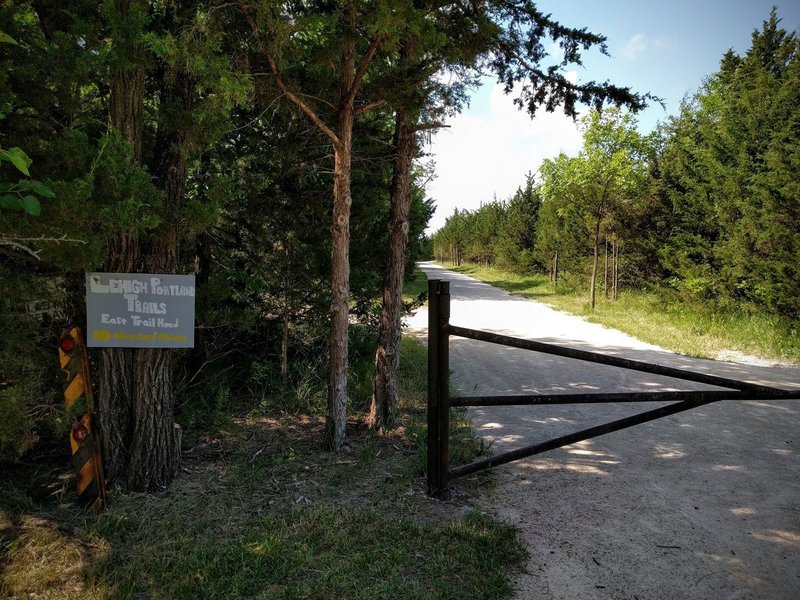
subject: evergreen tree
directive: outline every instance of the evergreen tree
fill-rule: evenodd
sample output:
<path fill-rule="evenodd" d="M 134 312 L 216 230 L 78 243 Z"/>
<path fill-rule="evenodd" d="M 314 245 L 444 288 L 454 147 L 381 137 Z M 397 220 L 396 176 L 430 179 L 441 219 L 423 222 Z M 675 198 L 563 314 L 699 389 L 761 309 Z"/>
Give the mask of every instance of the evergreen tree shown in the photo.
<path fill-rule="evenodd" d="M 601 113 L 594 110 L 584 121 L 584 148 L 576 158 L 569 158 L 562 154 L 558 159 L 545 161 L 542 168 L 543 190 L 546 197 L 558 198 L 558 202 L 571 204 L 582 219 L 590 235 L 592 255 L 589 298 L 590 307 L 595 308 L 601 242 L 608 233 L 620 234 L 615 228 L 622 215 L 642 199 L 647 181 L 646 144 L 635 130 L 635 122 L 630 114 L 623 114 L 617 109 L 609 109 Z"/>
<path fill-rule="evenodd" d="M 505 205 L 505 217 L 496 242 L 496 259 L 499 266 L 521 274 L 529 273 L 539 266 L 534 250 L 538 232 L 538 223 L 541 200 L 539 192 L 535 186 L 533 174 L 527 173 L 525 187 L 520 187 Z"/>
<path fill-rule="evenodd" d="M 800 69 L 797 34 L 782 30 L 775 10 L 761 28 L 753 33 L 751 47 L 742 58 L 729 51 L 722 59 L 719 71 L 712 76 L 691 102 L 685 103 L 679 116 L 671 121 L 666 130 L 668 137 L 659 160 L 659 195 L 672 224 L 663 231 L 662 265 L 676 277 L 677 286 L 683 291 L 720 302 L 750 301 L 783 316 L 796 316 L 798 309 L 797 259 L 800 248 L 798 233 L 797 171 L 799 106 L 798 101 L 798 73 Z"/>

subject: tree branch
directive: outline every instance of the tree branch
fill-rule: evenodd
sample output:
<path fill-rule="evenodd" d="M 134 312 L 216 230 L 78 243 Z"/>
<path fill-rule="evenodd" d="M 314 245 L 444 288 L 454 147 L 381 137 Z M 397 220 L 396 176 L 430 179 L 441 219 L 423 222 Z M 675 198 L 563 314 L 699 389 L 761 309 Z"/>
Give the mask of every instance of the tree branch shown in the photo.
<path fill-rule="evenodd" d="M 355 114 L 358 115 L 368 111 L 382 106 L 388 102 L 384 99 L 382 99 L 360 106 L 355 109 Z"/>
<path fill-rule="evenodd" d="M 334 145 L 339 145 L 339 137 L 316 113 L 310 106 L 287 87 L 279 74 L 274 60 L 271 54 L 266 52 L 268 63 L 276 83 L 281 92 L 285 95 L 287 99 L 298 107 L 320 130 L 324 134 L 329 138 Z"/>
<path fill-rule="evenodd" d="M 345 99 L 345 104 L 348 106 L 352 105 L 359 90 L 364 74 L 371 63 L 382 41 L 381 36 L 376 36 L 371 42 L 356 71 L 352 85 Z"/>
<path fill-rule="evenodd" d="M 12 248 L 24 253 L 38 260 L 41 260 L 39 253 L 42 250 L 35 250 L 24 243 L 31 242 L 69 243 L 77 243 L 84 244 L 88 243 L 84 240 L 68 238 L 64 235 L 59 238 L 48 237 L 44 236 L 29 238 L 8 237 L 4 234 L 0 234 L 0 246 L 4 246 Z M 23 258 L 22 254 L 16 257 Z"/>
<path fill-rule="evenodd" d="M 304 113 L 320 131 L 328 137 L 334 145 L 339 145 L 339 137 L 306 102 L 296 94 L 290 90 L 281 77 L 274 59 L 261 38 L 259 37 L 260 29 L 251 14 L 248 8 L 241 0 L 238 5 L 254 35 L 257 37 L 257 44 L 266 57 L 270 71 L 279 89 L 284 96 Z"/>
<path fill-rule="evenodd" d="M 449 128 L 450 126 L 443 123 L 435 122 L 433 123 L 428 123 L 420 124 L 413 128 L 413 132 L 418 132 L 428 130 L 443 128 Z"/>

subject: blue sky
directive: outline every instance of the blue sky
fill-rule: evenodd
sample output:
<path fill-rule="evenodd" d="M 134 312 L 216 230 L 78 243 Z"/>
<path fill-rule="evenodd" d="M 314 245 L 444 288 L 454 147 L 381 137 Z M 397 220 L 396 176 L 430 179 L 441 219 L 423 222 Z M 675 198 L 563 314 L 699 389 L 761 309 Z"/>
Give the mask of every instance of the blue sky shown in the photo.
<path fill-rule="evenodd" d="M 741 54 L 750 47 L 751 35 L 768 18 L 771 7 L 777 5 L 782 27 L 790 31 L 800 29 L 800 0 L 706 0 L 657 2 L 610 0 L 544 0 L 536 3 L 540 9 L 565 25 L 585 28 L 606 36 L 610 58 L 592 50 L 584 56 L 583 66 L 569 68 L 578 81 L 609 81 L 661 97 L 665 100 L 666 111 L 656 104 L 639 114 L 639 130 L 648 132 L 669 115 L 676 114 L 682 97 L 696 92 L 706 77 L 716 71 L 723 54 L 730 48 Z M 495 197 L 505 200 L 523 182 L 527 171 L 535 172 L 544 158 L 555 156 L 561 151 L 576 153 L 581 144 L 581 136 L 574 123 L 563 116 L 542 113 L 532 120 L 518 111 L 490 78 L 472 94 L 469 108 L 451 120 L 448 128 L 437 134 L 427 150 L 437 165 L 437 177 L 428 187 L 428 194 L 436 200 L 437 210 L 428 229 L 435 232 L 455 207 L 473 209 Z"/>

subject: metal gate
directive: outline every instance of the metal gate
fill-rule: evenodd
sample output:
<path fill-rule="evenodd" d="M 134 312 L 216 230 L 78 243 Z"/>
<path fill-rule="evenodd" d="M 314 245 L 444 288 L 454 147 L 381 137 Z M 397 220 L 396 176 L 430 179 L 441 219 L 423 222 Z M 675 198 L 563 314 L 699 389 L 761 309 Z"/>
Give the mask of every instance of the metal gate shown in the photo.
<path fill-rule="evenodd" d="M 455 326 L 450 324 L 450 301 L 449 282 L 433 279 L 428 284 L 429 313 L 428 341 L 427 494 L 442 499 L 450 498 L 449 480 L 520 459 L 722 400 L 800 399 L 800 390 L 785 390 L 659 365 Z M 615 393 L 580 393 L 454 397 L 450 397 L 449 336 L 459 337 L 659 375 L 720 387 L 725 390 Z M 451 407 L 568 404 L 580 403 L 647 402 L 674 401 L 668 405 L 620 419 L 453 468 L 449 467 L 449 415 Z"/>

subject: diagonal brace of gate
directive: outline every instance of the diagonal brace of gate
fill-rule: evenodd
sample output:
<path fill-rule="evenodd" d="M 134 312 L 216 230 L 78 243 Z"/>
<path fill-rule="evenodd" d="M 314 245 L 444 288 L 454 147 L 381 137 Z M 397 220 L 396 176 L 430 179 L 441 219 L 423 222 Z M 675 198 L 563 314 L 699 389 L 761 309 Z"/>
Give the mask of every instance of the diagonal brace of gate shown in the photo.
<path fill-rule="evenodd" d="M 450 498 L 449 479 L 462 476 L 674 414 L 721 400 L 800 399 L 800 390 L 786 390 L 659 365 L 507 336 L 450 325 L 450 303 L 449 282 L 432 279 L 429 283 L 428 372 L 427 489 L 428 495 L 442 499 Z M 718 390 L 615 393 L 539 394 L 530 395 L 451 397 L 449 374 L 449 339 L 450 335 L 486 342 L 680 379 L 725 388 Z M 647 402 L 670 401 L 675 403 L 634 415 L 450 469 L 449 464 L 449 408 L 455 406 L 485 406 L 620 402 Z"/>

